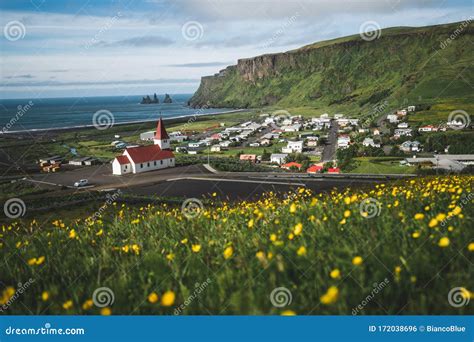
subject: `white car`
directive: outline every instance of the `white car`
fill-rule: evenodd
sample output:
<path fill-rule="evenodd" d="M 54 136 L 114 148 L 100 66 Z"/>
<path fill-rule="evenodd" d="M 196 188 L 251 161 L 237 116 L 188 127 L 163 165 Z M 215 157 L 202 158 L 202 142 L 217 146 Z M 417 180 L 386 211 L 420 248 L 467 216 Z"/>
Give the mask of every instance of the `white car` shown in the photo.
<path fill-rule="evenodd" d="M 77 187 L 82 187 L 87 185 L 88 184 L 88 180 L 86 179 L 82 179 L 74 183 L 74 186 Z"/>

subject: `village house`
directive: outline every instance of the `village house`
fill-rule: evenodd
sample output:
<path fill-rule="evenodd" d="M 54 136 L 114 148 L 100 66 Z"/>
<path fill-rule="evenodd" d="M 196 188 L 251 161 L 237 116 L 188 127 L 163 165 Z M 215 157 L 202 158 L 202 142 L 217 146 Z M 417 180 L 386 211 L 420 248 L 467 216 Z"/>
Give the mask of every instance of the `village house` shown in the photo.
<path fill-rule="evenodd" d="M 364 145 L 362 146 L 368 147 L 369 147 L 369 146 L 378 148 L 382 146 L 381 145 L 377 143 L 375 143 L 373 139 L 368 137 L 366 138 L 365 138 L 362 144 Z"/>
<path fill-rule="evenodd" d="M 349 136 L 347 135 L 340 135 L 337 140 L 337 144 L 338 148 L 342 148 L 343 149 L 349 147 L 351 140 Z"/>
<path fill-rule="evenodd" d="M 389 114 L 388 116 L 387 114 L 387 119 L 389 122 L 390 123 L 396 123 L 400 120 L 398 120 L 398 116 L 394 114 Z"/>
<path fill-rule="evenodd" d="M 284 163 L 286 158 L 287 158 L 288 154 L 281 153 L 283 154 L 271 154 L 270 159 L 270 161 L 271 163 L 282 164 Z"/>
<path fill-rule="evenodd" d="M 416 108 L 414 107 L 416 106 L 410 105 L 412 106 L 408 106 L 407 109 L 408 112 L 414 112 Z"/>
<path fill-rule="evenodd" d="M 419 127 L 418 131 L 421 132 L 437 132 L 438 130 L 438 128 L 432 125 L 425 125 L 427 126 L 423 126 Z"/>
<path fill-rule="evenodd" d="M 161 169 L 175 166 L 175 157 L 173 153 L 170 149 L 170 141 L 163 122 L 161 118 L 159 119 L 156 132 L 153 138 L 154 143 L 153 145 L 133 147 L 127 147 L 121 156 L 117 156 L 112 163 L 113 175 L 121 175 L 131 173 L 139 173 Z"/>
<path fill-rule="evenodd" d="M 302 141 L 288 141 L 287 146 L 282 148 L 282 152 L 285 153 L 301 153 L 303 150 L 303 146 L 304 142 Z"/>
<path fill-rule="evenodd" d="M 394 134 L 394 138 L 398 139 L 399 138 L 403 136 L 412 136 L 412 129 L 410 128 L 404 128 L 400 129 L 395 129 Z"/>
<path fill-rule="evenodd" d="M 248 161 L 254 163 L 255 163 L 257 158 L 255 154 L 241 154 L 239 158 L 242 161 Z"/>
<path fill-rule="evenodd" d="M 314 165 L 316 164 L 312 165 L 305 171 L 309 174 L 314 174 L 322 172 L 323 168 L 323 166 L 321 165 Z"/>
<path fill-rule="evenodd" d="M 281 168 L 284 169 L 289 170 L 293 168 L 298 168 L 296 169 L 300 170 L 302 166 L 302 164 L 295 162 L 291 162 L 281 165 Z"/>
<path fill-rule="evenodd" d="M 419 152 L 421 148 L 420 149 L 421 145 L 420 142 L 416 141 L 406 141 L 402 143 L 399 148 L 400 150 L 406 153 L 411 152 Z"/>
<path fill-rule="evenodd" d="M 397 126 L 397 128 L 399 128 L 404 129 L 409 127 L 407 126 L 409 126 L 407 122 L 401 122 L 403 123 L 399 123 Z"/>

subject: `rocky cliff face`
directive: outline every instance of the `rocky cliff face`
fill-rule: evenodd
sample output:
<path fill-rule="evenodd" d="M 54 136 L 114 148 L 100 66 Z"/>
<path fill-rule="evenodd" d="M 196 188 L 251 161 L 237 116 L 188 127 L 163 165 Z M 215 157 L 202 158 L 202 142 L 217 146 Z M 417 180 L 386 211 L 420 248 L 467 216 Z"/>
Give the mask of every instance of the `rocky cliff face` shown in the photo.
<path fill-rule="evenodd" d="M 455 80 L 460 71 L 466 68 L 473 69 L 473 56 L 469 49 L 470 42 L 473 38 L 473 25 L 468 23 L 444 49 L 442 45 L 462 23 L 419 28 L 396 28 L 383 30 L 380 37 L 373 41 L 366 41 L 357 36 L 348 37 L 306 46 L 300 49 L 283 53 L 263 55 L 258 57 L 238 60 L 237 65 L 230 66 L 214 75 L 203 77 L 199 88 L 190 101 L 190 106 L 199 107 L 205 105 L 216 107 L 258 107 L 271 105 L 292 106 L 325 106 L 349 104 L 361 107 L 372 103 L 376 103 L 385 98 L 415 95 L 420 96 L 416 90 L 429 92 L 430 86 L 440 88 Z M 438 78 L 441 68 L 444 72 Z M 458 61 L 454 65 L 448 61 Z M 472 71 L 470 76 L 464 76 L 472 79 Z"/>

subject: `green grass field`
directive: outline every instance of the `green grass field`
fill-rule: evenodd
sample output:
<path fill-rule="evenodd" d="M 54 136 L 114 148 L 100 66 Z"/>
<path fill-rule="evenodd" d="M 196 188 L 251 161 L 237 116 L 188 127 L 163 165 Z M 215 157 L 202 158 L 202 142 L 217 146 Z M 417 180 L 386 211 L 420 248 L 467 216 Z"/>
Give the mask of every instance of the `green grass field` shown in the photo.
<path fill-rule="evenodd" d="M 215 203 L 212 197 L 204 201 L 192 200 L 195 206 L 173 207 L 166 205 L 131 207 L 109 202 L 98 220 L 52 218 L 47 222 L 30 221 L 14 222 L 1 226 L 0 249 L 5 261 L 1 263 L 0 307 L 5 314 L 204 314 L 380 314 L 468 314 L 473 312 L 469 305 L 455 306 L 450 304 L 449 294 L 454 288 L 465 302 L 471 296 L 473 272 L 474 250 L 472 191 L 473 176 L 458 176 L 420 178 L 389 184 L 380 184 L 364 190 L 351 190 L 315 195 L 304 189 L 283 199 L 270 195 L 256 202 Z"/>

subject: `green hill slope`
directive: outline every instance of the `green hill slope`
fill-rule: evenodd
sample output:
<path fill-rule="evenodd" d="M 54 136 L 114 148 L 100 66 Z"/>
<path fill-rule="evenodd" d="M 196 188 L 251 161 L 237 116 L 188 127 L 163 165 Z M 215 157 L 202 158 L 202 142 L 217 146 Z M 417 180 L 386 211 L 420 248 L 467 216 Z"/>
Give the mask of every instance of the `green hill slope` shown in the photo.
<path fill-rule="evenodd" d="M 460 99 L 463 103 L 472 103 L 474 79 L 474 57 L 472 47 L 474 28 L 471 22 L 449 24 L 418 28 L 392 28 L 382 30 L 379 38 L 372 41 L 366 41 L 357 35 L 317 43 L 305 46 L 299 49 L 277 54 L 269 54 L 238 61 L 237 65 L 230 66 L 214 75 L 203 77 L 199 88 L 190 101 L 190 105 L 197 107 L 208 105 L 216 107 L 253 107 L 276 106 L 281 107 L 346 108 L 357 114 L 383 100 L 400 102 L 407 101 L 438 101 L 442 98 Z"/>

